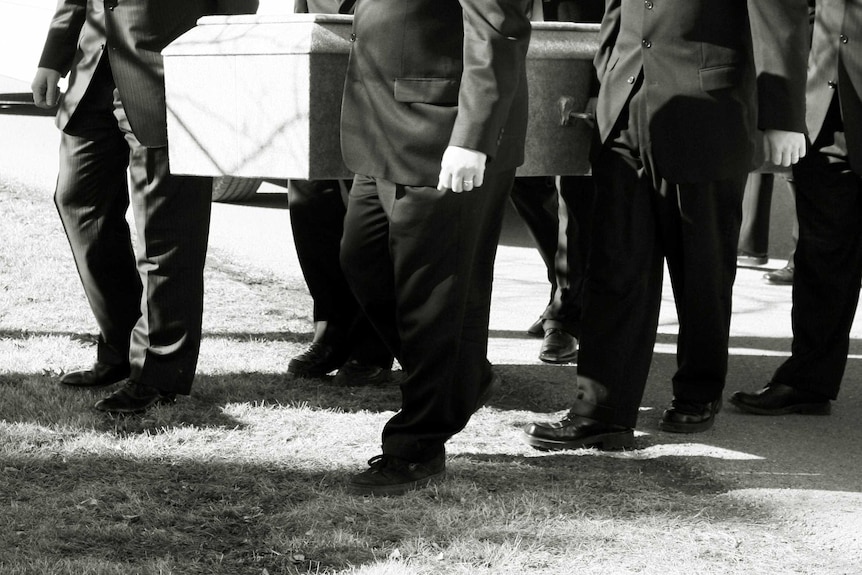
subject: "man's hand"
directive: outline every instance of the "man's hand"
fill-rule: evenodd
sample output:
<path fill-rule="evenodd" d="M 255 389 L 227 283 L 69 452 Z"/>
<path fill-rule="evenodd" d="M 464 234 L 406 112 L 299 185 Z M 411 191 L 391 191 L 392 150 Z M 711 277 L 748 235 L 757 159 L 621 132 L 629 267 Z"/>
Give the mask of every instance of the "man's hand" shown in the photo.
<path fill-rule="evenodd" d="M 35 105 L 40 108 L 51 108 L 57 105 L 59 97 L 59 89 L 58 84 L 61 76 L 59 72 L 48 68 L 42 68 L 38 68 L 35 76 L 31 84 L 31 88 L 33 95 Z"/>
<path fill-rule="evenodd" d="M 801 133 L 770 129 L 764 131 L 763 138 L 763 147 L 765 159 L 772 162 L 776 166 L 788 167 L 798 162 L 800 158 L 804 157 L 806 152 L 806 142 L 804 134 Z"/>
<path fill-rule="evenodd" d="M 470 149 L 453 146 L 448 146 L 443 155 L 437 189 L 443 191 L 450 189 L 455 192 L 469 191 L 476 187 L 483 186 L 485 166 L 487 157 L 484 153 Z"/>

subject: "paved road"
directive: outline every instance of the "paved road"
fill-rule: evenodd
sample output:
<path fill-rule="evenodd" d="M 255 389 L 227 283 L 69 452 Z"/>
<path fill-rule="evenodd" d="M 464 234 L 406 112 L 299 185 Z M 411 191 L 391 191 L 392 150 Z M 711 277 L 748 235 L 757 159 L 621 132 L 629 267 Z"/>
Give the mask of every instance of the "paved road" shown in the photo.
<path fill-rule="evenodd" d="M 856 321 L 844 389 L 830 417 L 800 416 L 765 418 L 740 414 L 729 406 L 721 414 L 713 431 L 690 437 L 657 432 L 659 414 L 670 399 L 669 379 L 674 369 L 674 346 L 677 323 L 669 289 L 666 285 L 654 366 L 644 401 L 639 428 L 643 447 L 622 457 L 686 457 L 741 494 L 775 502 L 789 513 L 801 513 L 816 525 L 834 527 L 842 545 L 857 545 L 862 557 L 862 473 L 862 431 L 862 322 Z M 541 310 L 548 295 L 543 266 L 520 222 L 509 213 L 497 263 L 491 326 L 490 358 L 493 362 L 558 382 L 562 389 L 571 382 L 574 367 L 523 369 L 517 366 L 540 365 L 536 358 L 540 341 L 527 338 L 523 332 Z M 765 382 L 790 347 L 790 288 L 764 285 L 760 278 L 765 269 L 739 269 L 735 291 L 728 393 L 738 389 L 757 389 Z M 301 277 L 292 246 L 284 190 L 273 186 L 252 205 L 218 205 L 214 206 L 211 248 L 233 255 L 244 264 L 296 279 Z M 57 136 L 50 119 L 0 115 L 0 177 L 39 187 L 50 195 L 55 177 Z M 784 262 L 772 260 L 767 268 L 781 267 Z M 11 88 L 0 79 L 0 92 Z"/>

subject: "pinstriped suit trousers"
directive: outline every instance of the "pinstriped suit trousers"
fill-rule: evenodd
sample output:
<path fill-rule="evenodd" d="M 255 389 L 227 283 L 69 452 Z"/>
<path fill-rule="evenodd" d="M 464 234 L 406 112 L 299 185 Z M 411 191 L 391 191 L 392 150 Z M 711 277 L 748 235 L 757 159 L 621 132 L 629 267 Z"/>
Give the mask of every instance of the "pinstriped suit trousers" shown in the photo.
<path fill-rule="evenodd" d="M 55 199 L 89 303 L 99 327 L 98 360 L 111 364 L 131 363 L 131 378 L 169 393 L 189 394 L 200 348 L 203 301 L 203 270 L 206 254 L 211 206 L 211 179 L 175 176 L 169 174 L 168 149 L 142 147 L 130 127 L 105 59 L 85 96 L 61 136 L 59 171 Z M 124 215 L 131 204 L 135 225 L 134 237 Z"/>

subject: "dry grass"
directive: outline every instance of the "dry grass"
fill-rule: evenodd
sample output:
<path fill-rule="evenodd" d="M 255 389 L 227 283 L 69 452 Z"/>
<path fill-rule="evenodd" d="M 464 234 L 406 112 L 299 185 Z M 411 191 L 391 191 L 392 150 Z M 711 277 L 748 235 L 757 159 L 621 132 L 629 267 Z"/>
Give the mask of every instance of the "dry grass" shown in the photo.
<path fill-rule="evenodd" d="M 840 552 L 809 553 L 805 528 L 756 500 L 727 493 L 731 489 L 690 460 L 602 454 L 592 451 L 545 455 L 530 450 L 519 441 L 520 426 L 560 407 L 559 391 L 528 378 L 512 366 L 503 369 L 503 390 L 449 445 L 450 479 L 437 487 L 394 498 L 361 498 L 345 493 L 345 479 L 377 451 L 381 426 L 398 404 L 397 386 L 355 390 L 336 389 L 324 381 L 290 380 L 284 375 L 286 362 L 309 338 L 311 304 L 304 287 L 249 270 L 217 253 L 211 253 L 207 275 L 207 315 L 199 375 L 192 396 L 139 417 L 111 418 L 90 408 L 102 392 L 66 390 L 56 384 L 57 374 L 93 361 L 94 328 L 53 207 L 44 193 L 0 181 L 0 375 L 0 571 L 3 575 L 116 574 L 196 574 L 255 575 L 283 573 L 430 574 L 648 574 L 853 573 L 853 559 Z"/>

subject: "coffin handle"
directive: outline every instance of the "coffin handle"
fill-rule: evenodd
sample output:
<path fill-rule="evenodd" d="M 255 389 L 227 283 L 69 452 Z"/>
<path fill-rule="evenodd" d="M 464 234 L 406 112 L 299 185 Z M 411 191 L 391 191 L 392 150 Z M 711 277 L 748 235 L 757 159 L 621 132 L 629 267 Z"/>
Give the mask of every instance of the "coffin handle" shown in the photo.
<path fill-rule="evenodd" d="M 586 122 L 592 126 L 595 122 L 595 113 L 588 110 L 595 109 L 594 100 L 588 101 L 587 110 L 580 112 L 574 111 L 575 98 L 570 96 L 561 96 L 557 103 L 560 114 L 560 126 L 571 126 L 574 120 L 581 120 Z"/>

